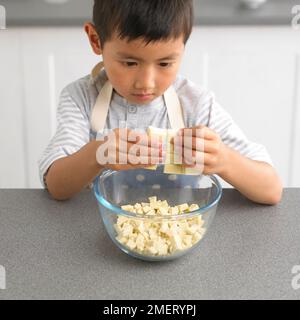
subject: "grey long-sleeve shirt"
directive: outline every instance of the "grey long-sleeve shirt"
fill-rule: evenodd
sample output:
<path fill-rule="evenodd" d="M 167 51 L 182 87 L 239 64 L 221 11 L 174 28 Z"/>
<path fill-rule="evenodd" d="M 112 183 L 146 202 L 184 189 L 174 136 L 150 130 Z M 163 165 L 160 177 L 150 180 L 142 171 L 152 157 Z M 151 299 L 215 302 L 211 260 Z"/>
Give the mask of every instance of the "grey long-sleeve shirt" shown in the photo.
<path fill-rule="evenodd" d="M 91 112 L 99 92 L 96 85 L 101 88 L 107 80 L 106 70 L 102 70 L 94 81 L 89 75 L 70 84 L 62 91 L 57 111 L 57 130 L 38 162 L 40 179 L 45 188 L 44 175 L 55 160 L 75 153 L 90 141 L 96 138 L 97 133 L 92 130 L 90 123 Z M 186 127 L 192 127 L 198 125 L 205 125 L 219 134 L 224 143 L 244 156 L 254 160 L 263 161 L 273 165 L 272 161 L 266 149 L 263 145 L 248 140 L 248 139 L 229 114 L 216 102 L 214 94 L 206 88 L 199 86 L 179 75 L 173 84 L 183 107 L 183 114 Z M 161 128 L 171 128 L 163 97 L 159 97 L 147 104 L 141 105 L 131 104 L 114 91 L 104 129 L 109 130 L 120 127 L 120 123 L 126 123 L 127 128 L 145 130 L 150 126 Z"/>

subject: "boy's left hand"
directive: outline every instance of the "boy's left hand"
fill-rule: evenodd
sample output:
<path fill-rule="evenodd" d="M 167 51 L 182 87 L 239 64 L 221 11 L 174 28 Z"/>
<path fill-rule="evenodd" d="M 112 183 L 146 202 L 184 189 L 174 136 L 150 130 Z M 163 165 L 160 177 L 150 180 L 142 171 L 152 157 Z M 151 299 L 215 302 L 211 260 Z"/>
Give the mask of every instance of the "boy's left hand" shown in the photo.
<path fill-rule="evenodd" d="M 177 135 L 173 140 L 175 153 L 181 152 L 181 154 L 183 161 L 183 166 L 198 169 L 202 173 L 207 175 L 214 174 L 222 174 L 226 168 L 228 147 L 223 143 L 219 135 L 209 128 L 205 126 L 196 126 L 198 127 L 180 129 Z"/>

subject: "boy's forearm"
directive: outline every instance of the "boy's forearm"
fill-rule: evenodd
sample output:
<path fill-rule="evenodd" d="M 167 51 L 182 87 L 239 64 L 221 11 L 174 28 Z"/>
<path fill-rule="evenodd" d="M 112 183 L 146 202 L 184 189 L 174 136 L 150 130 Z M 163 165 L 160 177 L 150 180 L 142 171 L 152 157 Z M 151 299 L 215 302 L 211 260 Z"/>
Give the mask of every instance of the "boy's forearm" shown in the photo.
<path fill-rule="evenodd" d="M 226 161 L 227 163 L 224 170 L 220 175 L 220 177 L 232 185 L 244 195 L 253 201 L 265 204 L 269 204 L 273 205 L 278 203 L 280 201 L 282 194 L 282 183 L 275 170 L 272 166 L 264 162 L 256 161 L 250 159 L 243 156 L 236 151 L 226 146 L 227 152 Z"/>
<path fill-rule="evenodd" d="M 87 144 L 77 152 L 72 155 L 56 160 L 52 165 L 47 173 L 46 180 L 47 186 L 50 193 L 56 200 L 65 200 L 70 198 L 92 182 L 96 176 L 100 174 L 103 169 L 96 161 L 96 151 L 99 145 L 99 141 L 92 141 Z"/>

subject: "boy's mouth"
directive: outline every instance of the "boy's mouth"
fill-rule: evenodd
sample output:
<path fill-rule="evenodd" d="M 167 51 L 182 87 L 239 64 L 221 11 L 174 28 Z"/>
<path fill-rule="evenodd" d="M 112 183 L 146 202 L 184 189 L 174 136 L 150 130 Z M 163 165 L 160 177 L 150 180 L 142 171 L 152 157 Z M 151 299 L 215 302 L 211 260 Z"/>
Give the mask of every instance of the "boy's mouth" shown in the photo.
<path fill-rule="evenodd" d="M 133 94 L 133 96 L 139 100 L 145 101 L 146 100 L 153 98 L 154 94 Z"/>

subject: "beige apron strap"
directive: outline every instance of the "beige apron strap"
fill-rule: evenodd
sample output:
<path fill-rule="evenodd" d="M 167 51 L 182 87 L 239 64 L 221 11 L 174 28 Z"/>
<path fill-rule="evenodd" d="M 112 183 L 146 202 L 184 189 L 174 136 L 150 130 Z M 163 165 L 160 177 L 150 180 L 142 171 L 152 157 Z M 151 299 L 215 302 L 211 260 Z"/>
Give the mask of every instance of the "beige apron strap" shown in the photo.
<path fill-rule="evenodd" d="M 96 102 L 91 115 L 91 126 L 94 131 L 98 133 L 102 133 L 104 129 L 109 109 L 109 107 L 112 95 L 113 89 L 109 81 L 107 81 L 103 87 L 102 87 L 96 100 Z M 92 76 L 94 80 L 103 67 L 103 62 L 97 64 L 92 71 Z"/>
<path fill-rule="evenodd" d="M 97 77 L 100 72 L 104 67 L 103 61 L 102 61 L 96 65 L 93 69 L 91 73 L 91 75 L 93 79 L 93 80 Z"/>
<path fill-rule="evenodd" d="M 177 130 L 185 127 L 183 116 L 183 114 L 181 104 L 177 94 L 173 86 L 172 86 L 167 89 L 167 90 L 164 95 L 165 102 L 167 109 L 169 119 L 172 129 L 173 129 Z"/>
<path fill-rule="evenodd" d="M 107 115 L 108 115 L 109 107 L 112 95 L 113 89 L 109 81 L 108 80 L 102 88 L 98 96 L 94 107 L 92 112 L 91 119 L 91 126 L 94 131 L 98 133 L 102 133 L 105 126 Z"/>

